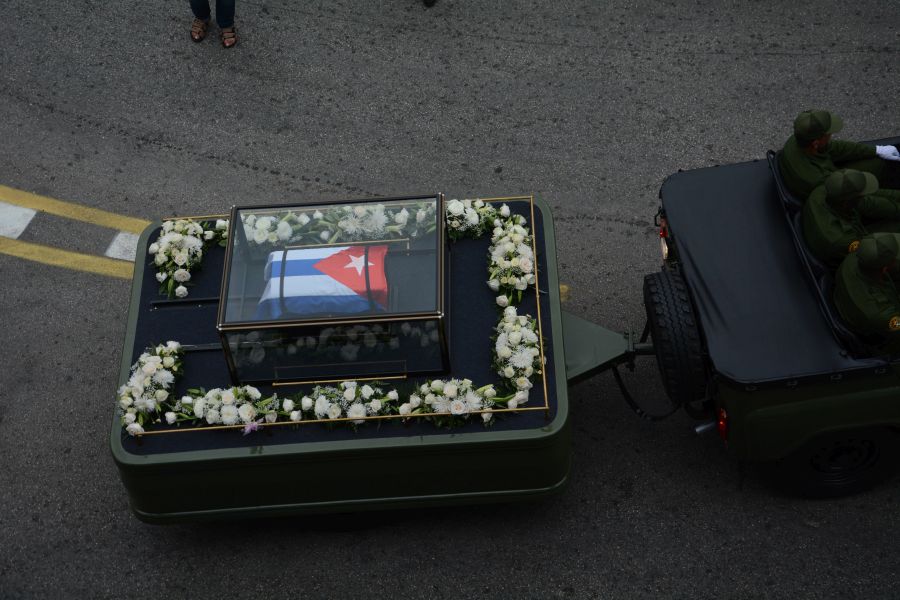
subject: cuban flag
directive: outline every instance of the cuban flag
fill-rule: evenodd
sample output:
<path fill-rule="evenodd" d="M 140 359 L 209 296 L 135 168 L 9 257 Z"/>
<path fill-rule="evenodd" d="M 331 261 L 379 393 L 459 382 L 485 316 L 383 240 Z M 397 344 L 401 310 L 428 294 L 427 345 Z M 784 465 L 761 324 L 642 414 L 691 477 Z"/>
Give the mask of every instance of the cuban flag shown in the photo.
<path fill-rule="evenodd" d="M 349 314 L 386 310 L 388 298 L 388 288 L 384 265 L 387 245 L 373 245 L 301 249 L 273 252 L 269 254 L 265 271 L 266 286 L 257 308 L 256 318 L 268 320 L 297 315 L 309 316 L 316 315 Z"/>

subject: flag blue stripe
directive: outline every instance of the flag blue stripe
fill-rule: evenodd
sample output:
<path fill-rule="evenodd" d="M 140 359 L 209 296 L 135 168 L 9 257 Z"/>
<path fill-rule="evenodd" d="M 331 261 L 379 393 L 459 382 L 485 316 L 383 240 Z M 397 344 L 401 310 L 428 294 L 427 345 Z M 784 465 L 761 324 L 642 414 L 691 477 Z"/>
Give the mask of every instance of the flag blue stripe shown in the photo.
<path fill-rule="evenodd" d="M 322 259 L 314 259 L 312 260 L 288 260 L 286 269 L 285 276 L 321 275 L 323 273 L 313 266 Z M 282 261 L 274 261 L 269 264 L 270 271 L 267 275 L 267 278 L 277 278 L 281 276 L 282 265 Z"/>

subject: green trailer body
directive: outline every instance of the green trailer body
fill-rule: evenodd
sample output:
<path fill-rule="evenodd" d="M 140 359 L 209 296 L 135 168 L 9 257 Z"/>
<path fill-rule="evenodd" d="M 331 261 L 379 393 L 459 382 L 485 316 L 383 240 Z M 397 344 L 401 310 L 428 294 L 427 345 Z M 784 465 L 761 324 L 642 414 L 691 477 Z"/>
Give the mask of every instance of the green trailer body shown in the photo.
<path fill-rule="evenodd" d="M 426 434 L 380 437 L 376 431 L 360 427 L 359 437 L 329 441 L 320 436 L 314 441 L 268 444 L 265 429 L 252 434 L 254 442 L 235 447 L 217 447 L 155 453 L 129 451 L 118 414 L 112 418 L 109 444 L 135 516 L 146 522 L 164 523 L 253 516 L 292 515 L 535 499 L 560 491 L 568 479 L 570 460 L 570 423 L 562 313 L 560 308 L 553 222 L 548 205 L 535 198 L 535 206 L 542 216 L 542 266 L 550 294 L 544 299 L 552 329 L 550 361 L 554 370 L 553 385 L 547 392 L 553 398 L 553 411 L 534 413 L 542 415 L 535 427 L 506 430 L 483 428 L 478 422 L 459 430 L 435 430 Z M 132 362 L 138 314 L 148 310 L 144 260 L 137 259 L 120 374 L 120 384 L 127 380 Z M 159 223 L 147 227 L 137 246 L 143 251 L 148 247 L 150 235 L 159 229 Z M 217 434 L 241 437 L 240 431 L 224 431 Z M 192 432 L 178 432 L 170 436 L 199 435 Z M 142 443 L 149 446 L 158 442 L 150 437 Z M 216 382 L 193 382 L 208 387 Z M 315 423 L 303 427 L 323 427 Z"/>

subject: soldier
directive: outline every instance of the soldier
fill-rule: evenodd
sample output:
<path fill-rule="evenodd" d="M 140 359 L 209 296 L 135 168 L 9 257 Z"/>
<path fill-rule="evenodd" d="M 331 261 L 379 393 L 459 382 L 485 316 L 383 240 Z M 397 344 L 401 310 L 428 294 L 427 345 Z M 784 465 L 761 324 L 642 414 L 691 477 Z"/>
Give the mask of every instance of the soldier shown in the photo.
<path fill-rule="evenodd" d="M 862 237 L 875 232 L 900 232 L 900 203 L 875 194 L 879 190 L 878 181 L 871 173 L 847 169 L 837 171 L 828 176 L 823 184 L 813 190 L 803 207 L 802 225 L 804 238 L 811 252 L 821 261 L 832 268 L 837 267 L 847 254 L 856 250 Z"/>
<path fill-rule="evenodd" d="M 900 299 L 890 273 L 896 269 L 900 252 L 900 242 L 896 234 L 882 233 L 866 237 L 861 240 L 857 251 L 848 255 L 837 269 L 834 296 L 834 301 L 838 311 L 852 330 L 866 338 L 878 350 L 888 354 L 900 354 Z"/>
<path fill-rule="evenodd" d="M 806 198 L 831 173 L 840 168 L 851 168 L 870 172 L 880 179 L 885 169 L 885 161 L 900 161 L 900 153 L 895 146 L 871 146 L 843 140 L 831 140 L 832 134 L 841 130 L 843 123 L 839 117 L 823 110 L 810 110 L 800 114 L 794 121 L 794 135 L 788 139 L 780 155 L 779 164 L 781 175 L 788 189 L 799 198 Z M 900 192 L 894 198 L 900 201 Z"/>

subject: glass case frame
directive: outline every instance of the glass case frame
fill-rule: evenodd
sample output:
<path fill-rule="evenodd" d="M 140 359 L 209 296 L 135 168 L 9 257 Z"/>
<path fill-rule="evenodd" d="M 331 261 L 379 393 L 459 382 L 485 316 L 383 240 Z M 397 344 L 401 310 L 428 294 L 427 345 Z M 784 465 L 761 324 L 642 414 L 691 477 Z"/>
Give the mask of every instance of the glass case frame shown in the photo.
<path fill-rule="evenodd" d="M 283 386 L 336 382 L 349 379 L 364 380 L 402 379 L 418 375 L 447 373 L 450 367 L 449 318 L 447 275 L 448 246 L 444 213 L 445 198 L 442 193 L 426 195 L 308 202 L 252 206 L 233 206 L 230 213 L 230 221 L 233 225 L 229 229 L 217 317 L 217 330 L 233 385 L 260 384 Z M 250 246 L 240 220 L 241 211 L 252 211 L 256 215 L 289 211 L 309 211 L 346 206 L 409 203 L 413 201 L 435 201 L 435 288 L 434 309 L 402 312 L 286 319 L 237 320 L 228 318 L 228 305 L 234 252 L 249 252 Z M 369 369 L 326 369 L 327 365 L 310 365 L 306 375 L 294 371 L 294 375 L 278 376 L 276 366 L 272 377 L 246 377 L 234 356 L 231 340 L 242 334 L 277 335 L 279 331 L 308 332 L 331 327 L 335 328 L 368 325 L 397 330 L 406 323 L 427 326 L 432 331 L 436 331 L 439 360 L 427 367 L 410 369 L 407 360 L 381 361 L 377 373 L 369 373 L 375 363 L 361 361 L 359 365 L 368 364 Z M 395 238 L 388 240 L 372 240 L 291 246 L 304 248 L 371 244 L 377 242 L 406 243 L 409 251 L 409 238 Z"/>

